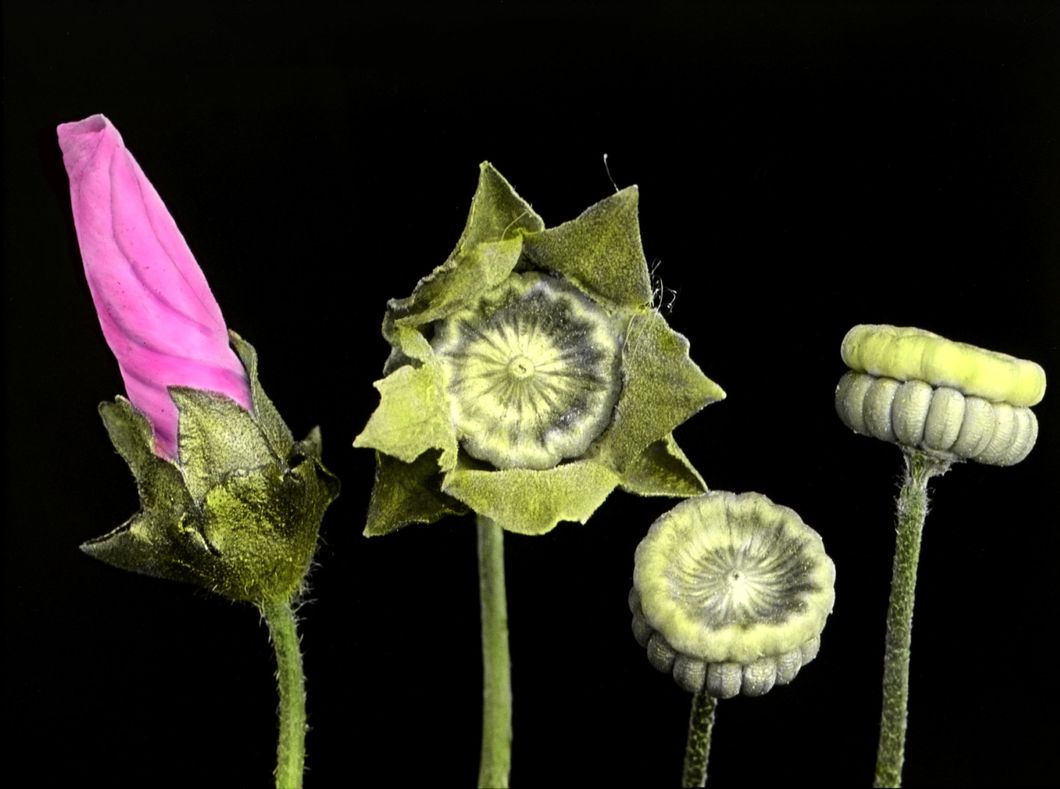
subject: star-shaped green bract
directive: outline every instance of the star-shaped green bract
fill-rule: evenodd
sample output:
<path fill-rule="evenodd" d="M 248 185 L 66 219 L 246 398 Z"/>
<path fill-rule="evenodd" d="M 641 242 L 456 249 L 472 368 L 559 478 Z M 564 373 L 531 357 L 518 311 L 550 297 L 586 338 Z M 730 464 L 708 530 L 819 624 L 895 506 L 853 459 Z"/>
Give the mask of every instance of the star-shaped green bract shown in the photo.
<path fill-rule="evenodd" d="M 638 188 L 629 186 L 596 204 L 571 221 L 550 229 L 490 163 L 484 163 L 464 232 L 447 261 L 418 283 L 411 297 L 389 301 L 382 330 L 393 350 L 376 385 L 382 400 L 353 445 L 377 450 L 377 472 L 364 534 L 381 535 L 412 522 L 430 523 L 446 515 L 473 511 L 516 533 L 543 534 L 563 520 L 585 522 L 616 487 L 641 495 L 688 497 L 706 492 L 706 484 L 673 439 L 672 430 L 706 405 L 726 396 L 688 356 L 688 340 L 672 330 L 652 304 L 652 288 L 638 228 Z M 514 468 L 498 469 L 466 453 L 454 424 L 440 358 L 432 347 L 435 325 L 475 305 L 513 275 L 531 271 L 564 279 L 607 315 L 622 335 L 621 390 L 608 424 L 582 455 L 546 469 Z"/>

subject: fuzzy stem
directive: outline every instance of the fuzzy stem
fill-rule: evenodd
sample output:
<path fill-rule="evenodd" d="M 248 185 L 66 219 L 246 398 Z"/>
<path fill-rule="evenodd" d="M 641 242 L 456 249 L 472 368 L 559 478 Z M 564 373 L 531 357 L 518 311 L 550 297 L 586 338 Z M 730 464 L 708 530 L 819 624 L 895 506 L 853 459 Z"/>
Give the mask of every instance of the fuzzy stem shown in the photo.
<path fill-rule="evenodd" d="M 916 577 L 923 528 L 928 509 L 928 482 L 931 477 L 943 474 L 949 467 L 949 461 L 937 459 L 915 450 L 906 449 L 905 454 L 906 471 L 897 506 L 897 533 L 887 625 L 883 687 L 883 699 L 878 754 L 874 787 L 900 787 L 906 730 L 911 636 Z"/>
<path fill-rule="evenodd" d="M 694 695 L 690 712 L 687 743 L 683 768 L 682 787 L 689 788 L 706 786 L 707 770 L 716 705 L 716 700 L 704 689 Z"/>
<path fill-rule="evenodd" d="M 506 789 L 509 783 L 512 731 L 512 701 L 503 544 L 503 529 L 493 521 L 479 516 L 477 524 L 482 637 L 483 687 L 482 740 L 478 784 L 480 788 Z"/>
<path fill-rule="evenodd" d="M 267 624 L 277 660 L 277 679 L 279 698 L 279 734 L 275 775 L 276 789 L 302 789 L 305 754 L 306 712 L 305 683 L 299 637 L 297 633 L 295 616 L 289 602 L 262 602 L 259 607 Z"/>

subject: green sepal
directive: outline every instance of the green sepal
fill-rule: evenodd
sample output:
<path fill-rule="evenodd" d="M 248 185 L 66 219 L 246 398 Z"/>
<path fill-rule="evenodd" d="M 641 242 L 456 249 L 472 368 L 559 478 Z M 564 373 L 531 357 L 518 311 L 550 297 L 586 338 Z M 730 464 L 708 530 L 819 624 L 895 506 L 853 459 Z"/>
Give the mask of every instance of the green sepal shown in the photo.
<path fill-rule="evenodd" d="M 98 409 L 113 446 L 129 466 L 137 483 L 138 493 L 144 506 L 153 510 L 161 510 L 169 506 L 175 516 L 186 510 L 191 501 L 186 489 L 183 477 L 176 466 L 155 454 L 153 431 L 149 421 L 125 397 L 117 396 L 114 402 L 100 402 Z"/>
<path fill-rule="evenodd" d="M 460 502 L 440 492 L 441 474 L 438 463 L 438 452 L 430 449 L 411 463 L 405 463 L 380 452 L 376 452 L 376 473 L 364 532 L 364 536 L 381 536 L 411 523 L 432 523 L 447 515 L 467 514 L 467 508 Z"/>
<path fill-rule="evenodd" d="M 81 546 L 87 554 L 120 568 L 167 579 L 190 582 L 231 599 L 255 602 L 290 600 L 300 588 L 314 551 L 324 510 L 338 494 L 338 481 L 321 463 L 319 429 L 314 428 L 303 442 L 290 442 L 282 457 L 275 453 L 291 435 L 258 386 L 255 363 L 247 364 L 257 413 L 266 415 L 269 430 L 235 402 L 215 393 L 178 387 L 169 388 L 179 414 L 178 431 L 179 460 L 170 461 L 155 454 L 153 432 L 149 421 L 123 397 L 99 407 L 114 446 L 131 467 L 141 497 L 141 511 L 120 527 Z"/>
<path fill-rule="evenodd" d="M 405 358 L 401 364 L 406 364 L 414 360 L 421 362 L 429 360 L 433 357 L 433 351 L 429 342 L 418 328 L 404 325 L 394 325 L 392 331 L 396 341 L 394 350 Z M 389 374 L 390 370 L 385 370 L 385 374 Z M 392 368 L 396 370 L 397 365 Z"/>
<path fill-rule="evenodd" d="M 710 403 L 723 399 L 726 395 L 719 386 L 705 376 L 697 364 L 690 359 L 688 339 L 671 329 L 659 313 L 649 310 L 638 313 L 630 322 L 623 351 L 624 387 L 616 407 L 613 421 L 598 443 L 599 458 L 621 474 L 648 446 L 670 434 L 672 430 Z"/>
<path fill-rule="evenodd" d="M 662 439 L 651 444 L 626 467 L 620 483 L 623 490 L 641 496 L 689 497 L 704 494 L 708 489 L 706 483 L 670 434 Z"/>
<path fill-rule="evenodd" d="M 428 449 L 440 449 L 441 455 L 438 461 L 443 471 L 455 467 L 457 455 L 457 439 L 450 415 L 448 401 L 436 365 L 429 363 L 418 367 L 407 365 L 399 368 L 373 385 L 380 391 L 380 403 L 362 432 L 354 440 L 354 446 L 372 448 L 410 464 Z"/>
<path fill-rule="evenodd" d="M 526 237 L 524 244 L 527 256 L 536 264 L 562 275 L 591 295 L 613 305 L 638 308 L 649 305 L 652 298 L 650 278 L 640 236 L 638 213 L 639 193 L 637 187 L 628 187 L 592 206 L 574 220 Z"/>
<path fill-rule="evenodd" d="M 409 339 L 400 337 L 398 326 L 418 327 L 453 313 L 502 282 L 513 270 L 521 255 L 523 234 L 541 231 L 544 227 L 543 221 L 488 161 L 480 165 L 480 178 L 463 232 L 448 259 L 418 283 L 411 296 L 389 301 L 383 328 L 384 337 L 400 352 L 410 358 L 422 358 L 405 346 Z M 394 369 L 395 364 L 389 363 L 387 370 Z"/>
<path fill-rule="evenodd" d="M 396 325 L 389 311 L 384 319 L 383 334 L 391 344 L 391 350 L 383 368 L 384 377 L 403 366 L 411 364 L 415 365 L 431 358 L 433 354 L 430 344 L 418 328 Z"/>
<path fill-rule="evenodd" d="M 464 229 L 451 258 L 482 243 L 514 238 L 525 232 L 532 233 L 544 229 L 544 223 L 540 216 L 534 212 L 529 203 L 519 196 L 509 182 L 488 162 L 481 162 L 480 167 L 480 177 Z"/>
<path fill-rule="evenodd" d="M 508 239 L 482 242 L 455 255 L 418 283 L 411 297 L 400 300 L 391 300 L 388 305 L 388 316 L 384 323 L 384 336 L 393 342 L 394 326 L 417 327 L 446 317 L 472 303 L 505 280 L 518 263 L 522 248 L 522 238 L 518 237 Z"/>
<path fill-rule="evenodd" d="M 307 458 L 286 472 L 277 466 L 233 472 L 208 491 L 202 504 L 204 535 L 216 557 L 212 591 L 232 599 L 259 602 L 265 600 L 288 600 L 296 594 L 308 569 L 315 550 L 320 521 L 326 508 L 338 493 L 334 480 L 315 459 Z"/>
<path fill-rule="evenodd" d="M 189 493 L 194 500 L 201 501 L 218 480 L 234 472 L 278 464 L 279 460 L 273 452 L 263 432 L 251 414 L 230 398 L 213 392 L 181 387 L 169 387 L 169 393 L 177 408 L 179 416 L 178 440 L 180 467 Z"/>
<path fill-rule="evenodd" d="M 206 554 L 207 561 L 213 561 L 201 530 L 201 516 L 187 489 L 179 469 L 153 452 L 154 441 L 152 429 L 147 419 L 120 395 L 114 402 L 100 403 L 99 410 L 114 447 L 128 464 L 135 478 L 142 506 L 141 512 L 107 534 L 84 543 L 81 548 L 86 554 L 120 568 L 153 576 L 194 583 L 202 583 L 197 557 Z"/>
<path fill-rule="evenodd" d="M 319 426 L 314 426 L 303 440 L 295 443 L 292 448 L 293 453 L 322 462 L 322 435 Z"/>
<path fill-rule="evenodd" d="M 83 543 L 80 548 L 85 554 L 117 568 L 158 578 L 193 584 L 210 588 L 210 568 L 215 563 L 209 548 L 199 529 L 200 524 L 190 525 L 177 519 L 172 520 L 142 511 L 111 532 Z"/>
<path fill-rule="evenodd" d="M 495 521 L 508 531 L 530 535 L 537 535 L 549 532 L 561 521 L 574 521 L 585 523 L 619 483 L 619 477 L 606 467 L 592 460 L 579 460 L 545 470 L 512 469 L 500 470 L 482 470 L 471 468 L 458 468 L 447 473 L 442 482 L 442 491 L 461 501 L 478 514 Z"/>
<path fill-rule="evenodd" d="M 261 386 L 258 377 L 258 364 L 257 353 L 253 346 L 234 331 L 229 330 L 229 338 L 233 348 L 243 364 L 249 379 L 253 409 L 255 419 L 277 457 L 284 458 L 291 452 L 295 441 L 290 430 Z"/>

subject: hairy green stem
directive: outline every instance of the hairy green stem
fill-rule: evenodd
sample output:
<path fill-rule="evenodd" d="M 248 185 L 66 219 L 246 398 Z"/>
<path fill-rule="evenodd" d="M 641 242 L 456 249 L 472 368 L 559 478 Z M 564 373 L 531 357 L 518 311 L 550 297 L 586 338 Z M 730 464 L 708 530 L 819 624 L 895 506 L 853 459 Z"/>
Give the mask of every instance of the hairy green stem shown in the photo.
<path fill-rule="evenodd" d="M 275 782 L 277 789 L 302 789 L 305 754 L 306 712 L 305 703 L 306 699 L 303 667 L 295 616 L 289 602 L 262 602 L 259 607 L 268 627 L 277 662 L 277 678 L 279 697 L 279 733 Z"/>
<path fill-rule="evenodd" d="M 900 787 L 906 731 L 911 636 L 916 578 L 923 528 L 928 508 L 928 482 L 932 477 L 945 473 L 949 466 L 949 461 L 938 459 L 908 448 L 905 452 L 906 471 L 897 506 L 897 533 L 887 625 L 884 668 L 883 697 L 879 744 L 874 787 Z"/>
<path fill-rule="evenodd" d="M 482 637 L 483 687 L 482 740 L 478 784 L 479 788 L 504 789 L 508 788 L 511 757 L 512 721 L 512 702 L 503 544 L 503 531 L 497 523 L 484 517 L 479 517 L 477 525 Z"/>
<path fill-rule="evenodd" d="M 705 787 L 713 726 L 715 715 L 716 701 L 705 689 L 694 695 L 689 720 L 688 735 L 683 768 L 682 788 Z"/>

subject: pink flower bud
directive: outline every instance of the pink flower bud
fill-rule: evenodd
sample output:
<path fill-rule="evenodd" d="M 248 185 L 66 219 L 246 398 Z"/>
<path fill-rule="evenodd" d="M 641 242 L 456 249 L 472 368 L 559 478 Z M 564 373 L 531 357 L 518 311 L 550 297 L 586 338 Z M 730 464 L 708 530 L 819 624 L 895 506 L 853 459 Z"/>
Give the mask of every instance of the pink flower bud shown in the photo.
<path fill-rule="evenodd" d="M 129 399 L 153 424 L 158 455 L 173 458 L 177 455 L 177 411 L 166 387 L 181 386 L 221 393 L 251 411 L 251 396 L 246 372 L 230 346 L 225 321 L 204 276 L 165 205 L 128 150 L 116 128 L 101 114 L 57 126 L 57 134 L 69 180 L 74 221 L 88 283 L 106 341 L 116 355 Z"/>

